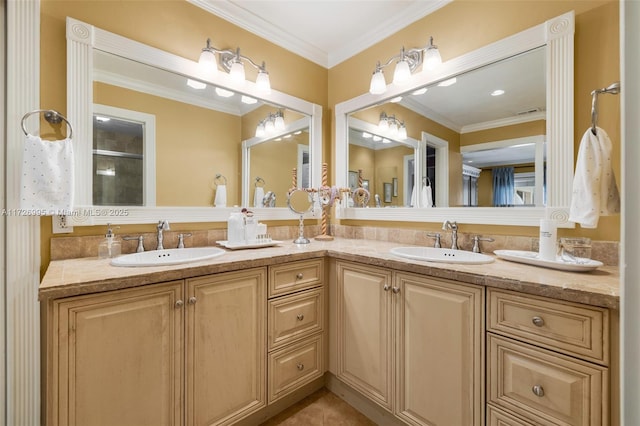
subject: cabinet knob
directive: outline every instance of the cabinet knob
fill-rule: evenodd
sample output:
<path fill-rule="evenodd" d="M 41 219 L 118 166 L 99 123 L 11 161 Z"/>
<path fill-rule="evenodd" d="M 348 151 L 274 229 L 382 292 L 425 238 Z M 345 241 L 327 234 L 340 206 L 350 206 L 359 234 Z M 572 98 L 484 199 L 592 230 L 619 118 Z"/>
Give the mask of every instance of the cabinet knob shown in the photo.
<path fill-rule="evenodd" d="M 532 319 L 532 323 L 536 326 L 538 327 L 542 327 L 544 324 L 544 320 L 540 317 L 538 316 L 534 316 Z"/>
<path fill-rule="evenodd" d="M 304 319 L 304 315 L 302 314 L 298 314 L 296 318 L 300 321 L 302 321 Z"/>
<path fill-rule="evenodd" d="M 196 303 L 197 300 L 195 296 L 188 298 L 188 303 L 192 305 Z"/>
<path fill-rule="evenodd" d="M 544 395 L 544 390 L 542 386 L 538 385 L 534 385 L 532 388 L 532 392 L 537 396 L 539 397 L 543 397 Z"/>
<path fill-rule="evenodd" d="M 391 288 L 392 287 L 387 284 L 386 283 L 383 287 L 384 292 L 385 291 L 389 291 Z"/>
<path fill-rule="evenodd" d="M 396 294 L 400 293 L 400 288 L 398 287 L 393 287 L 392 290 L 394 294 Z"/>
<path fill-rule="evenodd" d="M 305 370 L 304 369 L 304 364 L 300 363 L 299 362 L 296 366 L 299 371 Z"/>
<path fill-rule="evenodd" d="M 175 307 L 178 308 L 182 307 L 184 304 L 183 300 L 177 300 L 175 303 Z"/>
<path fill-rule="evenodd" d="M 300 272 L 296 274 L 296 279 L 302 279 L 303 277 L 303 273 Z"/>

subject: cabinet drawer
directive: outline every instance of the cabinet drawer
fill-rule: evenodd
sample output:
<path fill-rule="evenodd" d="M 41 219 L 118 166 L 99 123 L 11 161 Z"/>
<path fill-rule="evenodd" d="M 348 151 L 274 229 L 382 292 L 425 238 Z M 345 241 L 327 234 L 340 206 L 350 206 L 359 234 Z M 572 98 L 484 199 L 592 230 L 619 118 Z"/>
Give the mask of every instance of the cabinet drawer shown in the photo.
<path fill-rule="evenodd" d="M 323 362 L 322 335 L 320 334 L 302 342 L 291 345 L 275 351 L 269 354 L 269 404 L 294 391 L 300 387 L 322 376 L 324 371 Z"/>
<path fill-rule="evenodd" d="M 561 425 L 600 426 L 608 424 L 607 394 L 607 369 L 596 365 L 489 334 L 488 341 L 488 401 L 500 407 L 541 425 Z"/>
<path fill-rule="evenodd" d="M 291 262 L 286 264 L 269 266 L 269 297 L 277 296 L 300 290 L 314 287 L 322 284 L 324 272 L 324 264 L 322 259 L 315 259 L 311 260 Z"/>
<path fill-rule="evenodd" d="M 323 330 L 323 288 L 317 288 L 303 292 L 275 299 L 269 301 L 268 314 L 269 332 L 268 337 L 270 350 L 284 345 Z"/>
<path fill-rule="evenodd" d="M 511 414 L 501 410 L 489 404 L 487 406 L 487 426 L 531 426 L 534 424 L 525 421 Z"/>
<path fill-rule="evenodd" d="M 609 319 L 608 310 L 600 308 L 566 302 L 561 302 L 543 298 L 489 289 L 488 330 L 511 337 L 520 338 L 547 348 L 573 355 L 606 365 L 609 361 Z"/>

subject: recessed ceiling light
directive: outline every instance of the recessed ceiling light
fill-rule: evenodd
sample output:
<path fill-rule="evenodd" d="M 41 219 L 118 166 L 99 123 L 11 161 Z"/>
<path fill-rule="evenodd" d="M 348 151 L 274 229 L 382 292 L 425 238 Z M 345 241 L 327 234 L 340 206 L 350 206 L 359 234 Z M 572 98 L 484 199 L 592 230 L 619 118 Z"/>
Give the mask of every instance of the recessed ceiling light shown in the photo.
<path fill-rule="evenodd" d="M 201 90 L 206 88 L 206 84 L 202 82 L 190 79 L 187 79 L 187 85 L 195 89 Z"/>
<path fill-rule="evenodd" d="M 457 80 L 455 77 L 450 79 L 442 81 L 443 82 L 438 83 L 438 86 L 443 87 L 451 86 L 457 82 Z"/>
<path fill-rule="evenodd" d="M 491 94 L 491 96 L 499 96 L 504 94 L 505 92 L 505 91 L 501 89 L 496 89 L 498 90 L 494 90 Z"/>
<path fill-rule="evenodd" d="M 253 104 L 257 103 L 257 99 L 244 95 L 242 95 L 241 100 L 243 103 L 248 104 Z"/>
<path fill-rule="evenodd" d="M 383 138 L 382 141 L 382 143 L 387 144 L 391 142 L 389 139 L 385 138 Z"/>
<path fill-rule="evenodd" d="M 301 130 L 294 132 L 294 135 L 300 135 L 302 132 L 302 130 Z"/>
<path fill-rule="evenodd" d="M 234 92 L 224 89 L 217 87 L 216 86 L 215 90 L 218 95 L 222 97 L 230 97 L 234 95 Z"/>
<path fill-rule="evenodd" d="M 290 134 L 288 134 L 284 136 L 285 139 L 290 138 L 293 136 Z"/>
<path fill-rule="evenodd" d="M 372 137 L 373 135 L 367 132 L 363 132 L 362 135 L 363 138 L 367 138 L 367 139 Z"/>
<path fill-rule="evenodd" d="M 95 120 L 99 122 L 106 122 L 110 121 L 110 119 L 109 117 L 99 116 L 95 116 Z"/>
<path fill-rule="evenodd" d="M 397 103 L 401 101 L 402 100 L 402 96 L 398 96 L 396 97 L 391 99 L 390 102 L 393 103 Z"/>
<path fill-rule="evenodd" d="M 413 95 L 421 95 L 427 92 L 428 89 L 425 87 L 420 89 L 413 91 L 412 94 Z"/>
<path fill-rule="evenodd" d="M 375 135 L 373 136 L 373 140 L 377 142 L 378 141 L 382 140 L 383 139 L 379 136 Z"/>

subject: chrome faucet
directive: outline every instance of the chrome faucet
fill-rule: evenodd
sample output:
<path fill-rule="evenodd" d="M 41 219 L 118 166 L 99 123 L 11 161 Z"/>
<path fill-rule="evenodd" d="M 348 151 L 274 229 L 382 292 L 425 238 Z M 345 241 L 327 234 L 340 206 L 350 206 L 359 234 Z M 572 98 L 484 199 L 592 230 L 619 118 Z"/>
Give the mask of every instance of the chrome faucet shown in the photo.
<path fill-rule="evenodd" d="M 157 229 L 157 250 L 162 250 L 164 249 L 163 244 L 163 231 L 166 230 L 170 230 L 169 222 L 165 220 L 161 220 L 158 222 Z"/>
<path fill-rule="evenodd" d="M 452 242 L 451 249 L 453 250 L 457 250 L 459 249 L 457 241 L 458 238 L 457 233 L 458 227 L 456 222 L 455 221 L 451 222 L 449 220 L 445 220 L 442 227 L 443 230 L 449 230 L 449 228 L 452 232 Z"/>

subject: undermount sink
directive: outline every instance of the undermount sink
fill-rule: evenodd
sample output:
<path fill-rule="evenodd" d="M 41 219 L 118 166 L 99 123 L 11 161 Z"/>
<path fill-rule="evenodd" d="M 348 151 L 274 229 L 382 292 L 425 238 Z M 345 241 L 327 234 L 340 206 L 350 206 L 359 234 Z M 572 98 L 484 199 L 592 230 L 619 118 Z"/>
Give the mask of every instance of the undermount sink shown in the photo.
<path fill-rule="evenodd" d="M 151 251 L 136 253 L 125 255 L 112 259 L 110 263 L 114 266 L 134 267 L 145 266 L 156 266 L 180 264 L 204 260 L 220 256 L 224 254 L 226 250 L 216 247 L 190 247 L 192 248 L 168 249 Z"/>
<path fill-rule="evenodd" d="M 494 257 L 483 254 L 460 250 L 455 250 L 444 248 L 422 247 L 397 247 L 390 250 L 391 254 L 401 257 L 409 259 L 424 261 L 447 263 L 472 264 L 484 264 L 494 262 Z"/>

